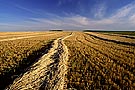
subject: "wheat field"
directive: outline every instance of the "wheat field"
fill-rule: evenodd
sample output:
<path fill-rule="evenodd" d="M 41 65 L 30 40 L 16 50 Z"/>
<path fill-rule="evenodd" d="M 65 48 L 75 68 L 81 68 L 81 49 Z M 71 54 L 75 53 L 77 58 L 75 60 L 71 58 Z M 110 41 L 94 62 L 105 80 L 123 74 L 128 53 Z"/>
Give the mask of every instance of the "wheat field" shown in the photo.
<path fill-rule="evenodd" d="M 52 32 L 54 31 L 50 32 L 1 32 L 0 35 L 0 88 L 10 90 L 24 90 L 24 87 L 28 89 L 39 90 L 57 90 L 55 89 L 62 90 L 70 89 L 83 90 L 135 90 L 135 36 L 130 33 L 108 32 L 76 32 L 71 31 L 67 32 L 58 31 Z M 28 80 L 27 81 L 28 77 L 34 77 Z M 29 83 L 25 84 L 24 85 L 24 81 Z M 36 71 L 39 70 L 40 74 Z M 38 81 L 32 81 L 36 79 Z M 2 79 L 5 78 L 5 80 Z"/>

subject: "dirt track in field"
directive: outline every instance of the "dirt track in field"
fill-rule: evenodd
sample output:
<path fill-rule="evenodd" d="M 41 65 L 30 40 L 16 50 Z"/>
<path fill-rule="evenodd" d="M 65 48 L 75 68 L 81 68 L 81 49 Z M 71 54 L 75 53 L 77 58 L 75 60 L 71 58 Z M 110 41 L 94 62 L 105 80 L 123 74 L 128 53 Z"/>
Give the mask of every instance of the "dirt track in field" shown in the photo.
<path fill-rule="evenodd" d="M 64 90 L 62 89 L 66 88 L 65 81 L 65 75 L 67 72 L 67 66 L 68 54 L 68 50 L 66 46 L 63 41 L 65 39 L 71 36 L 71 35 L 65 37 L 59 38 L 56 40 L 54 42 L 53 46 L 48 53 L 44 55 L 35 63 L 23 74 L 16 79 L 15 80 L 6 90 L 26 90 L 30 89 L 35 90 Z"/>

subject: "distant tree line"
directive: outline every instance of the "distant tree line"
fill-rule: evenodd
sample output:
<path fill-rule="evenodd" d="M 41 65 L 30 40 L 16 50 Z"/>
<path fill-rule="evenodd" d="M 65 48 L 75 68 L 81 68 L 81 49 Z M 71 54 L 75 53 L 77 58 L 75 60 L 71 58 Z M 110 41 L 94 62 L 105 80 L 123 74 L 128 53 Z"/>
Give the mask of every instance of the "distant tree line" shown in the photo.
<path fill-rule="evenodd" d="M 48 30 L 51 31 L 64 31 L 62 30 Z"/>

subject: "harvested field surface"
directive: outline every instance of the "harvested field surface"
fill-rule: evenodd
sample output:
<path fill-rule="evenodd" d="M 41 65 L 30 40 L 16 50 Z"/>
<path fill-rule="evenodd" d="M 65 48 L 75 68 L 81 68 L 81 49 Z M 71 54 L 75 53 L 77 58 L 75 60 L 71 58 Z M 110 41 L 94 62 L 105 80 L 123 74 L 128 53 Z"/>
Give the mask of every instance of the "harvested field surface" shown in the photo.
<path fill-rule="evenodd" d="M 58 38 L 69 34 L 70 33 L 57 32 L 49 34 L 44 32 L 42 35 L 35 35 L 37 34 L 36 32 L 34 37 L 30 37 L 28 35 L 27 38 L 14 38 L 14 40 L 8 39 L 10 40 L 1 41 L 0 44 L 0 87 L 3 88 L 11 81 L 17 77 L 18 77 L 18 74 L 23 73 L 27 67 L 33 63 L 44 54 L 47 53 L 47 52 L 52 46 L 53 41 Z M 3 78 L 6 78 L 4 81 Z M 34 36 L 34 33 L 30 33 L 33 34 Z"/>
<path fill-rule="evenodd" d="M 66 44 L 69 50 L 70 55 L 69 57 L 67 79 L 67 88 L 70 88 L 80 90 L 128 90 L 134 90 L 135 88 L 135 46 L 130 43 L 135 43 L 134 40 L 125 38 L 121 39 L 121 37 L 105 35 L 98 33 L 93 32 L 83 33 L 75 32 L 77 33 L 73 33 L 72 37 L 70 37 L 65 40 L 65 44 Z M 127 43 L 122 43 L 125 42 Z"/>
<path fill-rule="evenodd" d="M 34 37 L 43 36 L 47 35 L 56 34 L 53 32 L 16 32 L 12 33 L 14 32 L 9 33 L 7 32 L 8 33 L 4 32 L 2 33 L 0 33 L 0 41 L 5 41 L 19 39 L 27 38 Z"/>
<path fill-rule="evenodd" d="M 11 90 L 68 90 L 125 90 L 135 90 L 135 40 L 134 36 L 119 34 L 96 32 L 56 32 L 33 32 L 13 33 L 6 32 L 0 40 L 0 80 L 0 85 L 2 89 Z M 2 79 L 5 78 L 5 80 Z"/>

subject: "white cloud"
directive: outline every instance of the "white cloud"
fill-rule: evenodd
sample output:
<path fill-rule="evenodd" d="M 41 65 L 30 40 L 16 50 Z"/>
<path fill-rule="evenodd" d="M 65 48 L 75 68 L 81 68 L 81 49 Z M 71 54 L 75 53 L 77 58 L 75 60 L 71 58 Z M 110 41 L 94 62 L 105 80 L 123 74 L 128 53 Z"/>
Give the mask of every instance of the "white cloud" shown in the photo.
<path fill-rule="evenodd" d="M 65 20 L 72 22 L 70 23 L 75 23 L 81 25 L 88 25 L 88 18 L 82 16 L 76 15 L 77 16 L 69 17 L 65 18 Z"/>
<path fill-rule="evenodd" d="M 130 22 L 135 25 L 135 14 L 133 14 L 129 19 Z"/>

